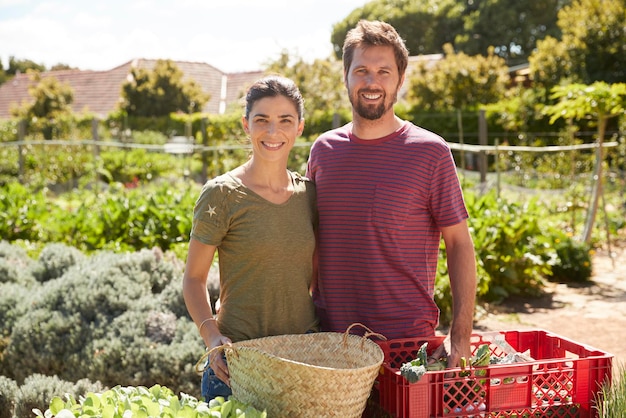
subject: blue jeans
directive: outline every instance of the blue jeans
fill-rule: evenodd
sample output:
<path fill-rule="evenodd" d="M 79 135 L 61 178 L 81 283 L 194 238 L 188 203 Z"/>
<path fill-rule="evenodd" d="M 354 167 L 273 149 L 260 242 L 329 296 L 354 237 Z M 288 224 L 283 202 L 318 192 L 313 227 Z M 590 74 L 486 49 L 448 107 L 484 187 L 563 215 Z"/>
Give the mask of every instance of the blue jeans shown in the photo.
<path fill-rule="evenodd" d="M 231 388 L 225 383 L 216 376 L 212 368 L 206 367 L 202 376 L 201 385 L 201 392 L 203 397 L 207 403 L 218 396 L 223 396 L 226 400 L 232 393 Z M 224 361 L 226 361 L 225 356 L 223 356 Z"/>

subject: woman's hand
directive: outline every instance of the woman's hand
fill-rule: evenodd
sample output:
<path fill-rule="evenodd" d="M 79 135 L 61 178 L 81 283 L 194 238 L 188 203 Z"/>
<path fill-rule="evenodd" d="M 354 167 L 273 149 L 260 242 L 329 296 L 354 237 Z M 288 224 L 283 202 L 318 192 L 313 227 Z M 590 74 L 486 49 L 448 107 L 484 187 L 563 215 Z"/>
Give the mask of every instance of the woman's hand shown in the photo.
<path fill-rule="evenodd" d="M 230 387 L 229 371 L 225 359 L 223 348 L 216 348 L 226 345 L 231 345 L 232 341 L 228 338 L 220 334 L 213 338 L 209 347 L 209 357 L 208 355 L 209 365 L 213 370 L 216 376 Z"/>

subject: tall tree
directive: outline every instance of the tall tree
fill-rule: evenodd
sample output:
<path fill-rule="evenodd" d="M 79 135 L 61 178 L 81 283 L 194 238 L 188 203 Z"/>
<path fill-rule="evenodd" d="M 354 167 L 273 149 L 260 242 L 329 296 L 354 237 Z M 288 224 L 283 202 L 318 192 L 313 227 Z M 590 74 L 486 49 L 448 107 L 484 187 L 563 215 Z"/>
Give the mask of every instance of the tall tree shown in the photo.
<path fill-rule="evenodd" d="M 375 20 L 382 20 L 394 26 L 404 40 L 411 55 L 418 55 L 440 53 L 444 44 L 453 42 L 455 36 L 463 26 L 462 18 L 465 8 L 465 4 L 456 0 L 375 0 L 367 3 L 362 7 L 354 10 L 343 20 L 335 24 L 331 36 L 331 40 L 337 58 L 341 59 L 343 42 L 348 31 L 356 25 L 360 19 Z"/>
<path fill-rule="evenodd" d="M 569 4 L 572 0 L 470 0 L 466 1 L 448 0 L 374 0 L 354 10 L 342 21 L 334 25 L 331 37 L 336 57 L 341 57 L 341 48 L 346 34 L 360 19 L 383 20 L 393 25 L 405 40 L 411 55 L 418 55 L 440 53 L 445 43 L 452 43 L 456 49 L 469 55 L 487 54 L 488 48 L 493 47 L 495 54 L 505 59 L 509 66 L 525 62 L 534 48 L 537 41 L 547 36 L 560 37 L 560 30 L 556 24 L 558 10 L 565 5 Z"/>
<path fill-rule="evenodd" d="M 564 33 L 562 41 L 566 46 L 568 52 L 583 83 L 588 84 L 598 81 L 604 81 L 608 83 L 626 82 L 626 0 L 575 0 L 572 5 L 563 9 L 559 14 L 558 24 Z"/>
<path fill-rule="evenodd" d="M 470 55 L 485 54 L 489 47 L 494 47 L 495 54 L 505 59 L 510 67 L 525 62 L 534 49 L 537 42 L 547 36 L 560 37 L 560 30 L 556 24 L 558 10 L 570 1 L 564 0 L 518 0 L 514 1 L 506 0 L 481 0 L 477 1 L 468 1 L 467 11 L 463 19 L 463 30 L 455 36 L 455 48 Z"/>
<path fill-rule="evenodd" d="M 129 116 L 141 116 L 145 117 L 156 116 L 165 116 L 175 112 L 191 113 L 199 111 L 209 99 L 208 95 L 203 92 L 198 84 L 192 80 L 184 80 L 184 75 L 172 60 L 158 60 L 152 70 L 137 68 L 131 69 L 131 79 L 122 85 L 122 96 L 124 100 L 121 106 L 123 110 L 127 112 Z"/>
<path fill-rule="evenodd" d="M 574 0 L 571 5 L 563 8 L 558 14 L 558 25 L 562 31 L 562 39 L 548 38 L 538 44 L 537 49 L 529 59 L 533 79 L 545 87 L 549 88 L 567 81 L 588 84 L 598 81 L 604 81 L 608 83 L 626 82 L 626 0 Z"/>

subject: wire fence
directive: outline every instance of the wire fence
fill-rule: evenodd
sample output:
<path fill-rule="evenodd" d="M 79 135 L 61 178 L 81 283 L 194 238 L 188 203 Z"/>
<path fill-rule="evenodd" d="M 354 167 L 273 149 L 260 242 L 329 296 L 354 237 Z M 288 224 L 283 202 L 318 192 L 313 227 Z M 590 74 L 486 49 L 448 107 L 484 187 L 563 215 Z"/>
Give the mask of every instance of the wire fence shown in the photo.
<path fill-rule="evenodd" d="M 20 176 L 24 171 L 29 147 L 77 147 L 90 150 L 97 159 L 101 149 L 105 148 L 126 149 L 140 149 L 167 154 L 184 156 L 190 158 L 201 155 L 204 166 L 203 172 L 208 173 L 208 166 L 212 164 L 214 175 L 220 174 L 219 165 L 220 157 L 229 151 L 249 151 L 252 146 L 243 144 L 231 144 L 199 145 L 184 137 L 175 137 L 170 141 L 164 144 L 147 144 L 116 140 L 79 139 L 69 140 L 24 140 L 8 142 L 0 142 L 0 148 L 12 147 L 17 149 L 18 164 Z M 595 153 L 599 147 L 598 143 L 592 143 L 558 146 L 521 146 L 499 145 L 496 140 L 496 145 L 476 145 L 448 142 L 451 149 L 455 154 L 460 171 L 464 173 L 473 173 L 479 183 L 494 183 L 499 193 L 501 186 L 501 176 L 510 172 L 511 162 L 515 160 L 515 156 L 521 154 L 534 154 L 543 156 L 558 153 L 564 154 L 568 153 L 591 152 Z M 609 150 L 617 147 L 621 144 L 615 140 L 602 143 L 603 150 Z M 302 149 L 307 154 L 312 142 L 297 142 L 293 147 Z M 523 174 L 516 173 L 517 176 L 529 177 L 529 167 L 525 167 Z M 618 166 L 612 173 L 622 173 Z M 590 173 L 581 172 L 577 170 L 577 175 L 585 175 Z M 490 164 L 487 160 L 490 156 L 493 160 Z M 548 177 L 556 173 L 547 173 Z M 621 156 L 622 162 L 626 158 Z"/>

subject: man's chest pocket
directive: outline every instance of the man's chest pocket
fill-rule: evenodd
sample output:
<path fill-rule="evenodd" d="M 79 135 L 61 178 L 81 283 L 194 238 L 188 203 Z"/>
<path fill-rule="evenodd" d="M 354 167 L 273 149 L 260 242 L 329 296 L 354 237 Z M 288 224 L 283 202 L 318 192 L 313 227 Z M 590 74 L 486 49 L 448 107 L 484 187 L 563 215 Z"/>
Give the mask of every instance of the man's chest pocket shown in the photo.
<path fill-rule="evenodd" d="M 414 200 L 414 196 L 411 190 L 404 188 L 399 188 L 386 185 L 380 185 L 376 187 L 372 204 L 372 224 L 380 228 L 393 229 L 404 228 L 411 209 L 411 205 Z"/>

